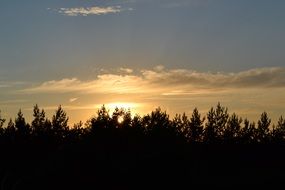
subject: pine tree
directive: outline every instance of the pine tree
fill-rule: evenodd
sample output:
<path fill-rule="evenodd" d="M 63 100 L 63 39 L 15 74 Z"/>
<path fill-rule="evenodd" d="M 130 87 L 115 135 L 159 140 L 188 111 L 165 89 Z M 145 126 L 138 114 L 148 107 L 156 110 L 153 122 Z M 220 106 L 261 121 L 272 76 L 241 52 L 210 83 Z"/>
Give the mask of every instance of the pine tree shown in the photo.
<path fill-rule="evenodd" d="M 132 117 L 131 112 L 128 108 L 127 112 L 125 109 L 122 116 L 120 117 L 122 118 L 121 121 L 121 126 L 124 128 L 130 128 L 132 125 Z"/>
<path fill-rule="evenodd" d="M 227 123 L 226 126 L 224 133 L 224 140 L 227 142 L 236 142 L 240 135 L 241 124 L 242 122 L 242 118 L 239 118 L 234 112 L 229 118 Z"/>
<path fill-rule="evenodd" d="M 285 140 L 285 119 L 281 116 L 278 121 L 277 125 L 273 130 L 273 138 L 274 138 L 276 142 L 281 142 Z"/>
<path fill-rule="evenodd" d="M 23 138 L 28 136 L 30 133 L 30 126 L 27 124 L 26 123 L 25 119 L 21 110 L 22 109 L 20 109 L 17 115 L 17 118 L 15 120 L 15 125 L 16 131 L 19 137 L 23 137 Z"/>
<path fill-rule="evenodd" d="M 89 120 L 87 121 L 87 125 L 91 130 L 92 133 L 95 133 L 96 129 L 97 131 L 103 129 L 108 128 L 110 124 L 111 118 L 109 114 L 109 112 L 106 108 L 104 104 L 99 110 L 98 108 L 97 115 L 93 117 Z"/>
<path fill-rule="evenodd" d="M 269 118 L 267 113 L 265 112 L 264 111 L 261 115 L 260 120 L 258 122 L 257 134 L 257 138 L 258 142 L 265 142 L 269 140 L 270 140 L 269 134 L 270 136 L 270 130 L 269 128 L 271 123 L 271 119 Z"/>
<path fill-rule="evenodd" d="M 255 123 L 249 123 L 251 122 L 247 119 L 245 119 L 244 122 L 244 127 L 240 130 L 241 132 L 240 131 L 240 136 L 242 143 L 248 144 L 249 143 L 253 142 L 255 140 L 256 132 Z"/>
<path fill-rule="evenodd" d="M 224 107 L 223 108 L 219 102 L 216 108 L 217 109 L 211 108 L 207 115 L 207 121 L 204 133 L 205 142 L 215 142 L 220 141 L 222 136 L 223 136 L 224 130 L 229 116 L 228 111 L 228 109 Z"/>
<path fill-rule="evenodd" d="M 6 120 L 3 118 L 2 119 L 1 111 L 0 109 L 0 134 L 1 136 L 4 132 L 4 129 L 2 128 L 4 123 L 5 123 Z"/>
<path fill-rule="evenodd" d="M 56 111 L 52 118 L 52 129 L 55 135 L 59 137 L 64 137 L 64 133 L 68 130 L 68 122 L 69 118 L 67 117 L 66 112 L 62 109 L 61 104 Z"/>
<path fill-rule="evenodd" d="M 14 123 L 11 118 L 10 119 L 6 128 L 4 132 L 6 138 L 11 140 L 15 140 L 15 135 L 16 131 Z"/>
<path fill-rule="evenodd" d="M 34 118 L 32 122 L 32 128 L 36 136 L 41 136 L 45 133 L 46 133 L 47 130 L 45 128 L 45 114 L 44 110 L 40 110 L 37 104 L 34 107 L 33 112 L 33 116 Z"/>
<path fill-rule="evenodd" d="M 176 128 L 178 133 L 183 137 L 187 139 L 187 141 L 190 141 L 190 122 L 186 114 L 186 113 L 181 114 L 183 115 L 179 114 L 176 114 L 176 115 L 173 120 L 172 123 L 175 128 Z"/>
<path fill-rule="evenodd" d="M 201 118 L 201 114 L 199 113 L 197 108 L 196 107 L 193 111 L 192 115 L 190 119 L 190 125 L 189 136 L 191 141 L 194 142 L 198 142 L 202 140 L 203 130 L 203 125 L 205 118 Z"/>

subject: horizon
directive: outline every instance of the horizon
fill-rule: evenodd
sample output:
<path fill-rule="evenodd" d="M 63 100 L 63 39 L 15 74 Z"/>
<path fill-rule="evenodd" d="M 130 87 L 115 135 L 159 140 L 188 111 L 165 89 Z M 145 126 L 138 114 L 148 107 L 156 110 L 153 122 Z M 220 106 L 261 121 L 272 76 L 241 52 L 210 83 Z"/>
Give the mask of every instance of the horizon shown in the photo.
<path fill-rule="evenodd" d="M 206 119 L 203 123 L 204 126 L 208 120 L 207 116 L 211 109 L 216 109 L 218 105 L 219 105 L 226 109 L 228 114 L 230 117 L 234 115 L 238 116 L 242 121 L 243 126 L 245 119 L 251 123 L 257 124 L 261 120 L 262 114 L 267 113 L 270 120 L 270 129 L 272 129 L 285 117 L 281 115 L 277 118 L 272 118 L 266 111 L 260 112 L 260 115 L 255 119 L 251 119 L 245 116 L 245 117 L 235 112 L 231 112 L 231 111 L 228 107 L 224 105 L 219 102 L 215 105 L 210 107 L 208 110 L 204 110 L 200 111 L 197 107 L 194 107 L 192 111 L 180 113 L 172 113 L 174 114 L 169 113 L 169 110 L 164 109 L 160 106 L 153 108 L 151 111 L 147 112 L 140 111 L 141 105 L 134 103 L 115 102 L 108 104 L 96 105 L 92 108 L 89 109 L 93 111 L 89 116 L 84 113 L 80 113 L 87 119 L 82 119 L 75 122 L 72 117 L 69 116 L 69 111 L 68 113 L 63 105 L 58 105 L 57 107 L 53 107 L 45 108 L 41 107 L 37 104 L 32 107 L 34 108 L 24 110 L 20 109 L 18 111 L 14 116 L 15 117 L 5 118 L 5 114 L 0 111 L 0 119 L 5 119 L 1 121 L 3 121 L 4 127 L 6 127 L 11 119 L 13 123 L 18 118 L 17 114 L 21 111 L 26 122 L 26 123 L 31 125 L 33 120 L 35 119 L 33 115 L 33 109 L 37 106 L 41 110 L 45 112 L 45 116 L 50 122 L 60 106 L 65 113 L 68 119 L 67 125 L 72 129 L 72 127 L 80 123 L 84 125 L 82 126 L 89 125 L 88 122 L 95 118 L 98 118 L 98 112 L 104 107 L 108 113 L 111 119 L 116 110 L 116 109 L 121 110 L 125 113 L 129 112 L 132 119 L 133 119 L 137 116 L 143 118 L 150 115 L 158 110 L 159 110 L 163 113 L 165 112 L 169 117 L 169 121 L 175 121 L 175 118 L 185 115 L 189 119 L 191 118 L 193 113 L 194 109 L 197 109 L 202 118 Z M 124 121 L 122 117 L 119 117 L 118 124 Z M 67 109 L 74 110 L 78 115 L 78 109 L 72 108 Z M 26 115 L 27 111 L 29 111 L 31 115 Z"/>

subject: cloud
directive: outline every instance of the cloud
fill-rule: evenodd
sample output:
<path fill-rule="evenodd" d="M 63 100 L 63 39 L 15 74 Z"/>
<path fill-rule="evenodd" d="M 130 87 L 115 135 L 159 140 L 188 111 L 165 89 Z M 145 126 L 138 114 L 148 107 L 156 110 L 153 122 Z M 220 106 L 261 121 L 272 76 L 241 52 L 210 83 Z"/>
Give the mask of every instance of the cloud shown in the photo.
<path fill-rule="evenodd" d="M 119 71 L 129 74 L 133 73 L 133 69 L 127 68 L 120 68 Z"/>
<path fill-rule="evenodd" d="M 99 75 L 93 80 L 89 81 L 82 81 L 77 78 L 47 81 L 37 86 L 25 89 L 22 91 L 28 93 L 60 93 L 76 92 L 79 93 L 87 93 L 118 94 L 146 94 L 170 96 L 179 95 L 203 94 L 219 92 L 235 89 L 250 89 L 255 88 L 259 89 L 270 88 L 285 88 L 285 68 L 274 67 L 268 68 L 259 68 L 236 73 L 221 73 L 199 72 L 193 70 L 181 69 L 172 69 L 168 70 L 161 66 L 160 66 L 150 70 L 141 70 L 139 74 L 134 74 L 131 69 L 119 69 L 125 71 L 124 74 L 116 73 L 107 73 Z"/>
<path fill-rule="evenodd" d="M 154 67 L 154 70 L 160 72 L 158 71 L 162 71 L 166 68 L 162 65 L 157 65 L 159 66 Z"/>
<path fill-rule="evenodd" d="M 136 93 L 143 92 L 142 85 L 146 84 L 141 77 L 133 75 L 126 75 L 106 74 L 98 75 L 96 79 L 91 81 L 82 81 L 76 78 L 58 80 L 58 81 L 53 80 L 45 82 L 38 86 L 33 87 L 22 90 L 22 92 L 31 93 L 49 92 L 64 93 L 72 92 L 93 93 L 118 93 L 116 94 Z"/>
<path fill-rule="evenodd" d="M 61 8 L 58 10 L 56 11 L 58 12 L 65 15 L 70 16 L 80 16 L 97 15 L 103 15 L 113 13 L 118 13 L 124 10 L 120 7 L 122 6 L 112 6 L 104 7 L 94 6 L 92 7 L 86 7 L 68 8 Z"/>
<path fill-rule="evenodd" d="M 69 102 L 74 102 L 78 100 L 78 98 L 71 98 L 70 97 Z"/>
<path fill-rule="evenodd" d="M 196 87 L 207 88 L 236 88 L 259 87 L 285 87 L 285 68 L 271 67 L 273 68 L 259 68 L 241 72 L 235 73 L 217 73 L 203 72 L 199 72 L 192 70 L 180 69 L 166 70 L 156 71 L 152 70 L 148 70 L 142 71 L 143 78 L 150 82 L 154 84 L 164 84 L 170 86 L 183 85 Z"/>
<path fill-rule="evenodd" d="M 72 79 L 67 79 L 57 80 L 59 81 L 54 80 L 48 81 L 43 83 L 39 86 L 31 88 L 25 90 L 23 91 L 28 91 L 33 93 L 34 92 L 45 92 L 49 91 L 68 92 L 76 91 L 76 86 L 82 86 L 82 83 L 76 78 L 70 78 Z"/>
<path fill-rule="evenodd" d="M 19 81 L 0 81 L 0 88 L 7 88 L 17 86 L 25 85 L 26 83 L 27 82 Z"/>
<path fill-rule="evenodd" d="M 25 98 L 29 102 L 20 102 L 16 104 L 24 108 L 41 101 L 44 105 L 51 105 L 50 111 L 56 110 L 58 104 L 65 102 L 64 109 L 71 110 L 71 117 L 78 118 L 79 116 L 88 119 L 87 116 L 94 114 L 98 107 L 104 104 L 111 108 L 114 105 L 122 105 L 126 106 L 130 103 L 140 104 L 141 106 L 134 106 L 135 113 L 148 113 L 157 107 L 160 106 L 173 116 L 177 113 L 181 113 L 186 112 L 190 114 L 194 107 L 198 107 L 204 114 L 208 111 L 209 107 L 215 105 L 218 101 L 243 117 L 247 117 L 256 120 L 259 116 L 260 110 L 266 110 L 277 119 L 284 110 L 285 82 L 285 67 L 280 67 L 258 68 L 235 73 L 227 72 L 201 72 L 189 69 L 168 69 L 162 66 L 151 69 L 137 70 L 128 73 L 126 68 L 119 68 L 101 72 L 89 80 L 83 80 L 79 78 L 67 78 L 59 80 L 52 80 L 34 84 L 28 84 L 21 86 L 21 90 L 15 89 L 17 97 L 11 98 L 11 102 L 0 102 L 1 105 L 14 107 L 13 99 L 21 99 Z M 78 112 L 74 112 L 77 110 L 85 110 Z M 80 101 L 76 98 L 80 97 Z"/>

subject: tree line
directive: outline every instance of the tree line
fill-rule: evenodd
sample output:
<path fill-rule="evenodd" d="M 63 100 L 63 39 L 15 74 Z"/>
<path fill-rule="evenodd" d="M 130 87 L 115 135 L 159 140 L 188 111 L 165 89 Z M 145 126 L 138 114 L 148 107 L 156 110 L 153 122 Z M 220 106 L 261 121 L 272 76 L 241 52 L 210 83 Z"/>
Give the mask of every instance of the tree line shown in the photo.
<path fill-rule="evenodd" d="M 21 109 L 15 118 L 7 121 L 0 115 L 0 189 L 89 189 L 93 188 L 108 189 L 145 189 L 150 187 L 157 188 L 170 188 L 181 189 L 185 187 L 230 187 L 239 185 L 243 187 L 252 185 L 256 187 L 274 186 L 284 185 L 285 169 L 285 122 L 282 116 L 276 125 L 272 124 L 267 112 L 263 112 L 256 123 L 240 117 L 236 113 L 230 114 L 227 108 L 219 103 L 208 111 L 206 115 L 202 116 L 196 107 L 189 118 L 185 113 L 172 118 L 164 111 L 159 108 L 143 116 L 136 115 L 132 116 L 130 110 L 117 108 L 111 113 L 104 105 L 86 123 L 80 122 L 69 127 L 67 114 L 60 105 L 57 109 L 51 119 L 47 118 L 44 110 L 35 105 L 33 111 L 33 118 L 31 123 L 27 123 Z"/>
<path fill-rule="evenodd" d="M 115 134 L 127 132 L 131 135 L 136 135 L 148 138 L 155 138 L 158 140 L 173 140 L 186 143 L 215 144 L 239 144 L 262 143 L 285 143 L 285 121 L 282 116 L 279 119 L 277 125 L 272 125 L 271 120 L 266 112 L 262 113 L 257 123 L 239 117 L 236 113 L 230 114 L 227 108 L 218 103 L 216 107 L 212 107 L 208 112 L 205 117 L 201 115 L 196 107 L 189 118 L 186 114 L 177 114 L 172 120 L 166 112 L 158 108 L 146 115 L 142 116 L 136 115 L 132 117 L 130 110 L 126 110 L 122 108 L 116 108 L 111 115 L 104 105 L 98 110 L 96 116 L 91 117 L 84 125 L 81 121 L 72 127 L 68 126 L 68 116 L 61 106 L 58 107 L 51 120 L 47 118 L 44 110 L 35 105 L 33 111 L 33 119 L 31 123 L 27 123 L 21 110 L 20 109 L 14 121 L 11 118 L 4 127 L 6 120 L 0 116 L 0 136 L 1 142 L 18 141 L 31 141 L 36 140 L 46 142 L 72 142 L 81 140 L 93 136 L 100 138 L 99 135 Z"/>

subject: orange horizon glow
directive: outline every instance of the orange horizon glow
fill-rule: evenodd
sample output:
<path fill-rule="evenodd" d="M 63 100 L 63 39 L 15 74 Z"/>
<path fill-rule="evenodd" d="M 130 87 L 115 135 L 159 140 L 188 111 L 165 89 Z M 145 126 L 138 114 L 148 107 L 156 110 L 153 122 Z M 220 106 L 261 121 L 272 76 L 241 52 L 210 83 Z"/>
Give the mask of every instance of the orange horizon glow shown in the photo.
<path fill-rule="evenodd" d="M 132 114 L 133 115 L 137 114 L 141 114 L 145 113 L 144 108 L 145 105 L 141 104 L 143 103 L 129 102 L 119 101 L 117 102 L 111 102 L 104 104 L 98 104 L 95 106 L 98 110 L 99 109 L 104 105 L 106 107 L 110 114 L 117 108 L 119 109 L 123 109 L 127 111 L 130 110 Z"/>

